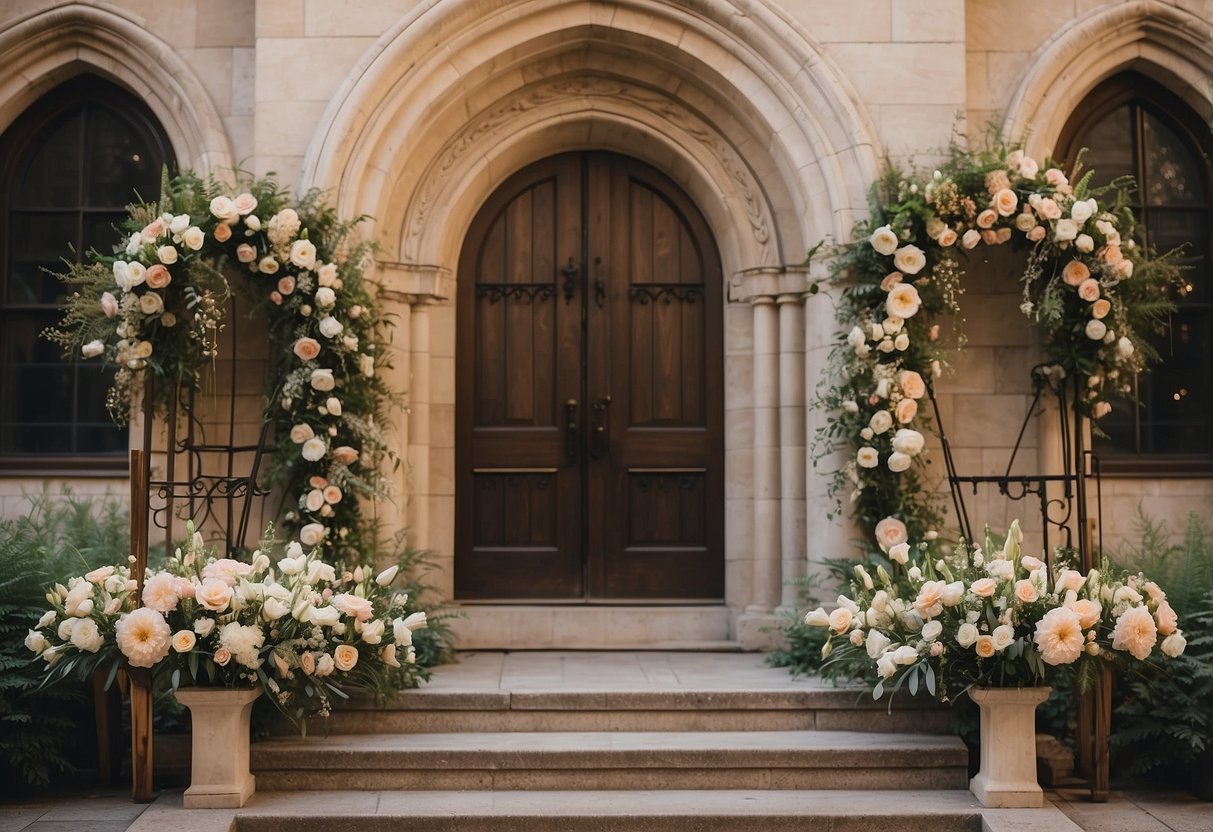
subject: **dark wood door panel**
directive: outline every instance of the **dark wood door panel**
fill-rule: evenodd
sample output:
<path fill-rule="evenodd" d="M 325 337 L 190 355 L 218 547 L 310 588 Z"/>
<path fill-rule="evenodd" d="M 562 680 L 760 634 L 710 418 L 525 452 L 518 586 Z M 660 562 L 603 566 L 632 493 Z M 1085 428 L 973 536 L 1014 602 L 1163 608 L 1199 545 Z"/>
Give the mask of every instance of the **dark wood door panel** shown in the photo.
<path fill-rule="evenodd" d="M 458 344 L 456 593 L 460 599 L 720 599 L 723 595 L 722 284 L 718 254 L 706 224 L 686 195 L 664 175 L 642 163 L 606 153 L 577 153 L 545 160 L 513 176 L 487 201 L 469 231 L 459 268 Z"/>

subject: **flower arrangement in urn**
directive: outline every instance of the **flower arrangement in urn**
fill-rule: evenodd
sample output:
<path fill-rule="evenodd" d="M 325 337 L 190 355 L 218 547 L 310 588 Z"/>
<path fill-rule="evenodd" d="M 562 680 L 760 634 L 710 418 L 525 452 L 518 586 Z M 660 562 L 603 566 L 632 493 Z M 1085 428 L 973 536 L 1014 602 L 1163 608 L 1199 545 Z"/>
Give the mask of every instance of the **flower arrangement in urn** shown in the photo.
<path fill-rule="evenodd" d="M 268 555 L 272 530 L 248 563 L 215 556 L 191 525 L 189 543 L 160 568 L 147 570 L 141 592 L 127 565 L 105 566 L 52 587 L 46 594 L 50 607 L 27 636 L 26 645 L 47 662 L 46 684 L 73 674 L 83 677 L 107 667 L 110 681 L 122 666 L 150 669 L 154 675 L 169 674 L 173 689 L 185 684 L 261 688 L 282 712 L 300 724 L 308 714 L 328 715 L 332 695 L 344 698 L 345 684 L 385 693 L 398 689 L 391 671 L 415 660 L 412 631 L 426 626 L 426 613 L 407 611 L 408 596 L 391 588 L 399 568 L 394 566 L 377 574 L 360 566 L 341 573 L 321 559 L 319 549 L 307 552 L 295 541 L 275 564 Z"/>
<path fill-rule="evenodd" d="M 1021 551 L 1023 536 L 1016 519 L 1002 548 L 961 544 L 934 558 L 931 544 L 909 545 L 904 526 L 894 519 L 882 522 L 879 538 L 894 572 L 877 565 L 873 576 L 863 564 L 855 566 L 850 596 L 840 595 L 831 613 L 819 607 L 805 615 L 805 624 L 827 628 L 830 634 L 822 653 L 840 662 L 852 661 L 876 670 L 875 698 L 906 685 L 913 695 L 922 688 L 948 702 L 973 688 L 1044 686 L 1055 672 L 1077 669 L 1081 686 L 1089 683 L 1100 663 L 1144 662 L 1156 649 L 1168 658 L 1181 655 L 1187 644 L 1163 589 L 1142 574 L 1114 573 L 1106 566 L 1083 573 L 1057 560 L 1052 566 Z"/>

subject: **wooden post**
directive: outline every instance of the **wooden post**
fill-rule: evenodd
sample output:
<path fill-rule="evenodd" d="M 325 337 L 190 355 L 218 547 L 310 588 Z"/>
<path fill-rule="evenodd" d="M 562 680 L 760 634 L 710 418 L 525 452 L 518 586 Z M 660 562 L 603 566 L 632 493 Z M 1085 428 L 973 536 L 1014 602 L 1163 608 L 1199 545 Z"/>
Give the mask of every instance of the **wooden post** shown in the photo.
<path fill-rule="evenodd" d="M 130 692 L 132 735 L 132 799 L 136 802 L 150 802 L 153 798 L 152 761 L 152 697 L 150 671 L 140 668 L 127 668 L 131 681 Z M 148 449 L 130 450 L 130 485 L 131 551 L 135 560 L 132 566 L 138 586 L 136 604 L 140 606 L 148 558 L 148 538 L 150 459 Z M 148 412 L 144 418 L 151 418 Z"/>
<path fill-rule="evenodd" d="M 1092 802 L 1103 803 L 1108 802 L 1110 787 L 1110 753 L 1109 742 L 1111 727 L 1112 697 L 1113 676 L 1108 666 L 1101 666 L 1091 695 L 1093 699 L 1093 767 L 1090 776 Z"/>

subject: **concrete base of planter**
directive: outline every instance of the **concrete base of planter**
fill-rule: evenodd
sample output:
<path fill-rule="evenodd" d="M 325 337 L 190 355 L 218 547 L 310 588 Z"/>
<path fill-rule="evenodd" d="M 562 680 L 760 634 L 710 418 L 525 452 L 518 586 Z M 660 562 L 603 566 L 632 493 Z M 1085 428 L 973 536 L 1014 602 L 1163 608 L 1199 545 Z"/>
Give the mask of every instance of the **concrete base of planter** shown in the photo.
<path fill-rule="evenodd" d="M 176 698 L 191 711 L 192 728 L 191 784 L 184 794 L 184 807 L 189 808 L 238 808 L 244 806 L 255 791 L 255 779 L 249 768 L 250 722 L 252 704 L 261 693 L 260 689 L 186 688 L 176 691 Z"/>
<path fill-rule="evenodd" d="M 1043 804 L 1043 793 L 1037 781 L 1035 714 L 1036 707 L 1048 698 L 1050 690 L 1047 686 L 1021 689 L 1007 688 L 970 689 L 969 695 L 980 708 L 980 729 L 981 745 L 979 774 L 970 781 L 970 790 L 984 806 L 994 808 L 1040 808 Z"/>

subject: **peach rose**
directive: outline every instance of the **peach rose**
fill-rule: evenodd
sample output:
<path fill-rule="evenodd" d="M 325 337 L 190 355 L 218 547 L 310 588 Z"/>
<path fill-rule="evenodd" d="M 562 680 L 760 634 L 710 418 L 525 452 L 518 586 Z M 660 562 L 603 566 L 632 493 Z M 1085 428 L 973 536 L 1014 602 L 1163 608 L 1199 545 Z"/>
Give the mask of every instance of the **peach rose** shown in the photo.
<path fill-rule="evenodd" d="M 878 543 L 884 551 L 888 551 L 891 547 L 908 541 L 908 530 L 903 522 L 893 517 L 886 517 L 877 523 L 875 530 L 875 536 Z"/>
<path fill-rule="evenodd" d="M 886 276 L 882 281 L 880 285 L 881 289 L 886 292 L 891 291 L 893 287 L 902 282 L 903 276 L 901 272 L 897 271 L 893 271 Z"/>
<path fill-rule="evenodd" d="M 226 609 L 231 600 L 233 592 L 231 587 L 222 580 L 208 577 L 196 591 L 196 600 L 205 608 L 212 611 L 221 611 Z"/>
<path fill-rule="evenodd" d="M 238 195 L 232 200 L 232 206 L 236 213 L 242 216 L 250 213 L 256 208 L 258 203 L 255 197 L 251 194 L 246 192 Z"/>
<path fill-rule="evenodd" d="M 218 223 L 212 232 L 216 241 L 220 243 L 228 242 L 232 235 L 232 231 L 230 226 L 225 223 Z"/>
<path fill-rule="evenodd" d="M 1158 629 L 1153 618 L 1145 607 L 1137 606 L 1130 608 L 1117 619 L 1113 632 L 1113 649 L 1127 651 L 1139 660 L 1145 660 L 1150 654 L 1157 640 Z"/>
<path fill-rule="evenodd" d="M 1012 215 L 1016 212 L 1018 205 L 1018 198 L 1014 191 L 1008 188 L 1003 188 L 994 195 L 992 205 L 997 214 L 1004 217 L 1008 217 Z"/>
<path fill-rule="evenodd" d="M 284 296 L 292 294 L 296 285 L 294 276 L 285 276 L 279 280 L 277 285 L 279 293 Z"/>
<path fill-rule="evenodd" d="M 1087 599 L 1079 599 L 1066 606 L 1079 616 L 1080 626 L 1084 629 L 1088 629 L 1094 626 L 1099 621 L 1102 611 L 1101 605 L 1097 602 Z"/>
<path fill-rule="evenodd" d="M 944 581 L 928 581 L 921 587 L 918 595 L 912 605 L 923 617 L 928 618 L 939 614 L 943 608 L 942 600 L 944 589 L 946 585 Z"/>
<path fill-rule="evenodd" d="M 1123 260 L 1123 254 L 1119 246 L 1110 244 L 1100 250 L 1099 255 L 1100 260 L 1106 264 L 1111 265 L 1115 265 Z"/>
<path fill-rule="evenodd" d="M 341 489 L 335 485 L 331 485 L 323 488 L 323 496 L 326 503 L 331 504 L 336 504 L 340 502 L 343 496 Z"/>
<path fill-rule="evenodd" d="M 1042 218 L 1050 220 L 1059 220 L 1062 215 L 1061 209 L 1054 200 L 1047 198 L 1041 199 L 1037 207 L 1037 212 Z"/>
<path fill-rule="evenodd" d="M 1047 233 L 1045 227 L 1041 225 L 1037 225 L 1029 230 L 1026 235 L 1027 239 L 1032 242 L 1038 242 L 1042 240 Z"/>
<path fill-rule="evenodd" d="M 950 228 L 943 231 L 937 239 L 938 244 L 942 247 L 952 247 L 957 241 L 958 237 L 956 231 Z"/>
<path fill-rule="evenodd" d="M 161 289 L 167 286 L 171 283 L 172 277 L 168 269 L 163 264 L 154 264 L 145 271 L 145 280 L 148 286 L 153 289 Z"/>
<path fill-rule="evenodd" d="M 926 394 L 925 383 L 920 374 L 912 370 L 904 370 L 899 373 L 898 379 L 898 383 L 904 396 L 913 399 L 920 399 Z"/>
<path fill-rule="evenodd" d="M 1156 615 L 1158 632 L 1164 636 L 1170 635 L 1176 631 L 1178 622 L 1176 613 L 1167 601 L 1163 600 L 1159 604 L 1155 614 Z"/>
<path fill-rule="evenodd" d="M 981 658 L 990 658 L 995 654 L 996 650 L 994 639 L 989 635 L 980 635 L 974 643 L 974 649 L 977 656 Z"/>
<path fill-rule="evenodd" d="M 257 253 L 255 248 L 251 245 L 247 243 L 241 243 L 236 250 L 236 256 L 239 262 L 247 264 L 252 262 L 257 259 Z"/>
<path fill-rule="evenodd" d="M 908 424 L 914 419 L 917 413 L 918 407 L 917 401 L 911 398 L 903 398 L 898 404 L 896 408 L 896 419 L 899 424 Z"/>
<path fill-rule="evenodd" d="M 976 221 L 978 228 L 983 229 L 989 229 L 993 227 L 997 220 L 998 216 L 997 212 L 992 209 L 985 209 L 977 216 Z"/>
<path fill-rule="evenodd" d="M 971 587 L 973 594 L 979 597 L 985 598 L 992 597 L 997 587 L 997 582 L 991 578 L 981 578 L 974 582 Z"/>
<path fill-rule="evenodd" d="M 358 661 L 358 651 L 356 647 L 348 644 L 341 644 L 336 647 L 333 654 L 333 659 L 337 669 L 346 672 L 352 670 L 356 665 Z"/>
<path fill-rule="evenodd" d="M 1064 267 L 1062 275 L 1064 282 L 1068 285 L 1077 287 L 1087 280 L 1091 277 L 1089 268 L 1083 262 L 1076 260 L 1072 260 Z"/>
<path fill-rule="evenodd" d="M 356 461 L 359 455 L 357 450 L 347 445 L 343 445 L 332 450 L 331 455 L 333 461 L 339 464 L 349 465 Z"/>
<path fill-rule="evenodd" d="M 224 647 L 221 647 L 215 651 L 213 658 L 215 664 L 221 667 L 225 666 L 231 661 L 231 654 L 228 648 Z"/>
<path fill-rule="evenodd" d="M 996 245 L 998 240 L 997 234 L 993 229 L 987 229 L 980 232 L 982 242 L 987 245 Z"/>
<path fill-rule="evenodd" d="M 848 630 L 853 620 L 853 613 L 844 607 L 838 607 L 829 614 L 829 622 L 831 631 L 836 634 L 842 634 Z"/>
<path fill-rule="evenodd" d="M 1100 287 L 1098 281 L 1093 278 L 1089 278 L 1081 283 L 1078 287 L 1078 294 L 1081 299 L 1088 302 L 1093 302 L 1099 299 L 1100 295 Z"/>
<path fill-rule="evenodd" d="M 1023 603 L 1031 603 L 1036 601 L 1039 597 L 1037 589 L 1035 585 L 1031 580 L 1025 579 L 1021 579 L 1015 583 L 1015 595 L 1018 600 Z"/>
<path fill-rule="evenodd" d="M 309 337 L 302 337 L 297 340 L 293 346 L 293 351 L 296 356 L 305 362 L 316 358 L 320 351 L 320 345 L 318 341 Z"/>

